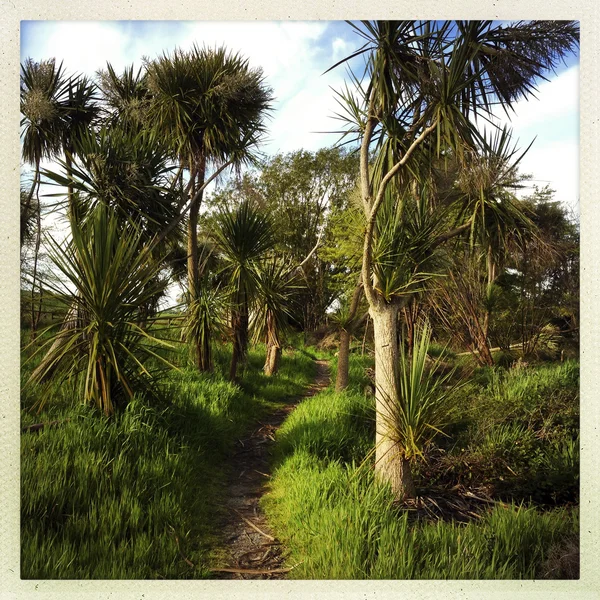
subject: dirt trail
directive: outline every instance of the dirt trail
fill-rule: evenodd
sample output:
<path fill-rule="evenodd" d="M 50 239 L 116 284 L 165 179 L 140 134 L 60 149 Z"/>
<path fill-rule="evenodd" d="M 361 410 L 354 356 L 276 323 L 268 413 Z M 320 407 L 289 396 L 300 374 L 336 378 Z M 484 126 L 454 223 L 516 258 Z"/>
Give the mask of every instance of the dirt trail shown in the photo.
<path fill-rule="evenodd" d="M 283 558 L 283 550 L 279 542 L 273 536 L 259 503 L 269 477 L 270 461 L 270 451 L 274 441 L 274 433 L 299 402 L 325 389 L 329 383 L 329 372 L 327 360 L 316 360 L 317 373 L 313 382 L 302 395 L 295 398 L 286 406 L 270 415 L 257 424 L 255 429 L 248 437 L 237 442 L 235 452 L 232 458 L 233 471 L 228 486 L 225 507 L 228 517 L 223 529 L 223 538 L 228 548 L 229 554 L 227 569 L 215 570 L 214 577 L 220 579 L 284 579 L 287 570 L 282 568 Z"/>

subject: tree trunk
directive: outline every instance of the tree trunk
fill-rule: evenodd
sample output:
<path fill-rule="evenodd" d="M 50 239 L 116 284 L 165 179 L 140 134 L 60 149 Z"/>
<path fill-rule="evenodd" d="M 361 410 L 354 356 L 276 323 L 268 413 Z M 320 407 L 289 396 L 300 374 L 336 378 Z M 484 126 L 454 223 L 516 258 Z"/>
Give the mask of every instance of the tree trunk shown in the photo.
<path fill-rule="evenodd" d="M 376 406 L 376 457 L 375 472 L 379 479 L 390 484 L 394 496 L 399 500 L 416 495 L 409 462 L 404 457 L 403 450 L 397 440 L 395 417 L 397 413 L 399 386 L 399 356 L 397 340 L 398 318 L 398 305 L 382 303 L 378 306 L 369 308 L 374 327 Z"/>
<path fill-rule="evenodd" d="M 198 351 L 200 356 L 199 361 L 199 367 L 201 371 L 206 372 L 212 372 L 213 370 L 212 352 L 211 341 L 210 337 L 206 331 L 205 335 L 200 343 Z"/>
<path fill-rule="evenodd" d="M 343 390 L 347 387 L 349 379 L 349 358 L 350 342 L 352 336 L 350 332 L 355 325 L 356 316 L 363 292 L 362 275 L 361 273 L 358 278 L 356 286 L 353 293 L 349 309 L 347 328 L 340 330 L 340 345 L 338 355 L 338 360 L 335 391 L 339 392 Z"/>
<path fill-rule="evenodd" d="M 190 207 L 187 237 L 187 270 L 188 290 L 190 305 L 197 300 L 200 292 L 200 281 L 198 235 L 198 222 L 199 212 L 202 201 L 203 194 L 201 192 L 196 199 L 196 182 L 200 188 L 203 185 L 205 176 L 205 160 L 201 156 L 196 173 L 193 162 L 190 163 L 190 170 L 191 176 L 194 180 L 191 185 L 190 194 L 191 198 L 195 198 Z M 209 371 L 211 366 L 210 356 L 206 358 L 203 356 L 207 343 L 210 344 L 210 340 L 205 340 L 204 343 L 199 338 L 192 341 L 195 351 L 197 368 L 201 371 Z"/>
<path fill-rule="evenodd" d="M 231 381 L 237 381 L 238 364 L 239 366 L 241 363 L 242 371 L 245 364 L 248 341 L 248 329 L 249 325 L 248 308 L 245 301 L 240 310 L 233 313 L 232 318 L 233 341 L 232 358 L 229 377 Z"/>
<path fill-rule="evenodd" d="M 36 240 L 34 254 L 34 261 L 32 278 L 31 299 L 31 339 L 35 341 L 37 334 L 37 327 L 41 314 L 42 292 L 42 286 L 39 284 L 39 309 L 36 317 L 35 302 L 35 292 L 37 280 L 37 271 L 40 247 L 41 243 L 41 206 L 39 200 L 40 177 L 39 168 L 39 161 L 36 164 L 36 172 L 34 185 L 37 184 L 36 189 L 37 204 L 36 219 Z"/>
<path fill-rule="evenodd" d="M 67 193 L 68 205 L 67 209 L 69 218 L 76 218 L 80 216 L 76 211 L 75 202 L 74 190 L 73 186 L 70 182 L 67 188 Z M 65 161 L 68 179 L 70 180 L 72 176 L 72 152 L 70 147 L 65 147 Z"/>
<path fill-rule="evenodd" d="M 271 376 L 277 373 L 280 363 L 282 351 L 280 347 L 274 344 L 268 344 L 267 349 L 265 364 L 263 369 L 266 376 Z"/>
<path fill-rule="evenodd" d="M 335 391 L 338 392 L 343 391 L 348 386 L 349 374 L 349 364 L 350 334 L 347 330 L 343 329 L 340 332 L 340 339 L 338 355 Z"/>

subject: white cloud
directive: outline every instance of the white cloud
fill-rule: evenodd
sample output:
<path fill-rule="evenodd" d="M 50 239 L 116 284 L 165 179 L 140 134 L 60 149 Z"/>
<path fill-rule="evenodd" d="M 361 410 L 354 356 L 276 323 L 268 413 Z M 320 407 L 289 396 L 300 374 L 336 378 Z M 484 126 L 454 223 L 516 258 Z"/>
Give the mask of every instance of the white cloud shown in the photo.
<path fill-rule="evenodd" d="M 579 68 L 575 65 L 549 81 L 540 83 L 535 97 L 515 103 L 515 112 L 510 114 L 510 121 L 500 109 L 496 110 L 499 124 L 511 126 L 514 142 L 523 150 L 533 142 L 531 147 L 520 163 L 520 172 L 532 175 L 531 185 L 543 186 L 548 185 L 556 191 L 555 198 L 566 203 L 570 208 L 578 211 L 579 187 Z M 530 187 L 520 194 L 523 195 L 532 192 Z"/>
<path fill-rule="evenodd" d="M 129 60 L 126 50 L 128 42 L 121 34 L 118 27 L 112 22 L 47 22 L 36 25 L 35 38 L 31 48 L 24 48 L 28 56 L 38 59 L 55 57 L 58 62 L 63 61 L 65 69 L 70 73 L 81 72 L 93 75 L 96 70 L 105 67 L 106 62 L 110 62 L 119 69 L 126 65 Z"/>
<path fill-rule="evenodd" d="M 258 22 L 250 24 L 243 22 L 235 22 L 217 23 L 194 23 L 187 26 L 187 34 L 182 38 L 181 47 L 190 48 L 194 42 L 199 45 L 205 44 L 210 46 L 223 45 L 248 57 L 251 66 L 262 68 L 268 83 L 274 90 L 278 101 L 283 102 L 297 90 L 313 72 L 319 48 L 316 44 L 328 25 L 323 22 Z"/>
<path fill-rule="evenodd" d="M 579 105 L 579 66 L 574 66 L 551 80 L 540 84 L 535 98 L 519 101 L 515 106 L 515 115 L 510 121 L 515 131 L 528 131 L 537 132 L 541 129 L 561 125 L 561 119 L 578 117 Z"/>
<path fill-rule="evenodd" d="M 349 53 L 349 44 L 343 39 L 338 37 L 333 40 L 332 44 L 333 56 L 335 60 L 342 58 Z"/>
<path fill-rule="evenodd" d="M 340 123 L 331 117 L 338 109 L 331 87 L 340 90 L 345 69 L 339 68 L 324 75 L 324 71 L 336 61 L 351 52 L 353 45 L 339 36 L 327 37 L 327 22 L 146 22 L 142 25 L 98 21 L 94 22 L 38 22 L 28 25 L 31 33 L 24 39 L 23 58 L 30 56 L 38 59 L 53 56 L 63 61 L 68 71 L 82 71 L 92 75 L 109 61 L 119 70 L 133 62 L 140 66 L 142 56 L 152 57 L 176 47 L 189 48 L 194 44 L 223 45 L 248 57 L 252 66 L 262 67 L 268 84 L 274 89 L 275 99 L 273 118 L 269 122 L 268 142 L 261 148 L 268 153 L 306 148 L 313 150 L 336 141 L 337 135 L 318 133 L 340 129 Z M 539 86 L 538 99 L 518 102 L 510 123 L 520 146 L 524 148 L 537 136 L 536 141 L 522 163 L 522 171 L 533 173 L 533 177 L 541 186 L 547 181 L 557 192 L 557 197 L 575 206 L 579 195 L 578 172 L 578 98 L 579 68 L 575 66 Z M 506 122 L 506 116 L 499 113 L 501 122 Z"/>
<path fill-rule="evenodd" d="M 530 186 L 536 185 L 541 188 L 547 185 L 556 190 L 555 199 L 564 202 L 570 209 L 579 212 L 579 143 L 575 140 L 565 140 L 547 143 L 537 148 L 532 148 L 530 152 L 526 154 L 521 163 L 521 172 L 534 174 Z M 525 190 L 519 195 L 526 195 L 531 192 L 531 188 Z"/>

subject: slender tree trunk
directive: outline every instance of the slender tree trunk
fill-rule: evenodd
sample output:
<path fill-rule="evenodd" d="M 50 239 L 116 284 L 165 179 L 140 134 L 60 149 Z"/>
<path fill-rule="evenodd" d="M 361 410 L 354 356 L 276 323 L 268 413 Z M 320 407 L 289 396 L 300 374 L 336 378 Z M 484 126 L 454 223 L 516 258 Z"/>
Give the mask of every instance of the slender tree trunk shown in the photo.
<path fill-rule="evenodd" d="M 212 350 L 211 341 L 208 331 L 205 331 L 205 334 L 201 342 L 200 347 L 200 363 L 199 367 L 201 371 L 206 372 L 213 372 Z"/>
<path fill-rule="evenodd" d="M 24 240 L 25 227 L 33 198 L 38 183 L 39 171 L 39 161 L 37 161 L 35 166 L 35 170 L 32 185 L 28 194 L 25 206 L 21 208 L 21 214 L 20 245 L 22 248 Z"/>
<path fill-rule="evenodd" d="M 280 340 L 278 334 L 274 318 L 270 310 L 267 314 L 267 342 L 265 363 L 263 369 L 265 375 L 270 376 L 276 374 L 279 368 L 282 353 Z"/>
<path fill-rule="evenodd" d="M 405 321 L 407 334 L 406 338 L 407 344 L 408 354 L 412 355 L 414 343 L 415 328 L 420 312 L 420 307 L 415 296 L 413 296 L 408 305 L 402 309 Z"/>
<path fill-rule="evenodd" d="M 263 368 L 263 372 L 268 376 L 272 375 L 271 368 L 271 356 L 273 347 L 271 343 L 267 343 L 266 348 L 265 362 Z"/>
<path fill-rule="evenodd" d="M 360 274 L 354 291 L 349 309 L 349 316 L 347 328 L 340 330 L 340 344 L 338 354 L 338 360 L 335 391 L 339 392 L 343 390 L 347 387 L 349 379 L 349 356 L 351 337 L 350 331 L 354 325 L 354 323 L 362 295 L 363 290 L 362 281 L 362 274 Z"/>
<path fill-rule="evenodd" d="M 265 359 L 264 371 L 265 375 L 270 376 L 276 374 L 279 369 L 282 351 L 278 345 L 272 343 L 267 346 L 266 361 Z"/>
<path fill-rule="evenodd" d="M 242 372 L 245 365 L 247 352 L 248 340 L 249 316 L 247 303 L 244 299 L 239 309 L 235 311 L 232 316 L 233 342 L 232 357 L 229 377 L 231 381 L 236 381 L 238 377 L 238 366 L 241 366 Z"/>
<path fill-rule="evenodd" d="M 37 313 L 32 304 L 32 333 L 34 337 L 41 318 L 42 311 L 43 295 L 43 286 L 41 280 L 38 283 L 38 300 Z M 39 205 L 39 199 L 38 199 L 37 224 L 36 246 L 35 253 L 34 274 L 33 278 L 34 284 L 37 277 L 37 268 L 39 260 L 39 253 L 41 241 L 41 208 Z M 32 289 L 32 297 L 33 295 L 33 288 Z"/>
<path fill-rule="evenodd" d="M 75 204 L 74 189 L 71 183 L 67 186 L 68 212 L 68 218 L 74 218 L 78 216 L 76 210 Z M 65 162 L 67 170 L 67 177 L 71 180 L 72 174 L 72 167 L 71 150 L 68 146 L 65 150 Z"/>
<path fill-rule="evenodd" d="M 188 290 L 190 305 L 197 301 L 200 293 L 200 281 L 198 235 L 198 224 L 199 212 L 202 201 L 203 193 L 196 194 L 197 184 L 200 189 L 204 183 L 206 165 L 204 156 L 201 156 L 196 169 L 193 160 L 190 158 L 190 171 L 192 179 L 190 190 L 190 196 L 193 200 L 190 206 L 187 237 L 187 268 Z M 203 356 L 206 350 L 206 346 L 210 344 L 210 340 L 197 338 L 191 341 L 195 349 L 196 367 L 201 371 L 210 371 L 211 367 L 210 349 L 208 358 Z"/>
<path fill-rule="evenodd" d="M 381 304 L 376 307 L 372 306 L 370 312 L 374 328 L 375 350 L 376 444 L 376 457 L 375 472 L 380 479 L 390 484 L 394 496 L 399 500 L 416 495 L 409 462 L 404 458 L 403 449 L 398 443 L 397 437 L 394 433 L 399 389 L 399 356 L 397 338 L 399 308 L 395 304 Z"/>
<path fill-rule="evenodd" d="M 369 322 L 370 316 L 367 312 L 363 338 L 361 350 L 361 355 L 364 356 L 369 326 Z"/>
<path fill-rule="evenodd" d="M 349 374 L 349 352 L 351 335 L 347 330 L 343 329 L 340 332 L 340 339 L 338 355 L 335 391 L 339 392 L 343 390 L 348 386 Z"/>
<path fill-rule="evenodd" d="M 41 241 L 41 207 L 39 201 L 40 171 L 39 173 L 39 161 L 37 161 L 36 166 L 34 185 L 36 190 L 37 199 L 36 222 L 36 242 L 34 252 L 34 260 L 32 277 L 31 300 L 31 339 L 35 341 L 37 330 L 38 320 L 41 313 L 41 307 L 38 313 L 38 318 L 36 318 L 35 303 L 35 292 L 37 280 L 37 274 L 38 260 Z M 39 300 L 41 305 L 41 286 L 39 286 L 40 299 Z"/>
<path fill-rule="evenodd" d="M 482 327 L 480 344 L 480 352 L 483 356 L 486 365 L 493 366 L 494 363 L 489 340 L 489 331 L 492 309 L 490 304 L 488 301 L 492 286 L 494 284 L 496 277 L 496 266 L 495 264 L 491 246 L 489 245 L 487 255 L 487 290 L 486 307 Z"/>

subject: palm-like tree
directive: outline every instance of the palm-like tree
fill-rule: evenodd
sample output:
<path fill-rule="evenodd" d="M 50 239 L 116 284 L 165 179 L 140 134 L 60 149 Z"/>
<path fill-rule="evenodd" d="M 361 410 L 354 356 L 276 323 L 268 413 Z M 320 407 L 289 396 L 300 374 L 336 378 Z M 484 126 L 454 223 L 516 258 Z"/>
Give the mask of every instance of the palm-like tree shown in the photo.
<path fill-rule="evenodd" d="M 170 142 L 171 154 L 189 174 L 188 191 L 189 197 L 188 238 L 188 293 L 193 304 L 199 291 L 198 218 L 204 188 L 207 184 L 206 173 L 210 165 L 216 166 L 218 172 L 228 165 L 240 164 L 253 158 L 252 151 L 264 131 L 263 118 L 271 103 L 271 90 L 265 86 L 261 70 L 250 68 L 248 61 L 239 55 L 228 52 L 224 47 L 214 49 L 194 47 L 189 51 L 176 50 L 171 54 L 166 54 L 147 64 L 147 82 L 151 97 L 149 117 L 156 131 Z M 199 354 L 196 362 L 201 370 L 207 366 Z M 197 348 L 202 348 L 195 340 Z"/>
<path fill-rule="evenodd" d="M 349 359 L 351 338 L 358 324 L 357 314 L 362 298 L 362 279 L 360 274 L 357 283 L 350 298 L 346 296 L 339 299 L 340 305 L 336 313 L 332 316 L 332 320 L 339 332 L 340 340 L 339 345 L 335 388 L 336 392 L 343 391 L 348 386 L 349 376 Z"/>
<path fill-rule="evenodd" d="M 105 127 L 82 136 L 74 145 L 76 152 L 72 162 L 67 164 L 66 160 L 57 159 L 58 163 L 68 170 L 67 174 L 44 171 L 46 177 L 63 188 L 69 186 L 71 195 L 77 199 L 77 210 L 69 212 L 71 226 L 82 232 L 86 231 L 87 221 L 96 219 L 98 207 L 103 205 L 123 227 L 121 231 L 124 236 L 127 232 L 127 224 L 135 222 L 135 236 L 139 237 L 137 251 L 143 252 L 146 263 L 154 268 L 154 279 L 145 279 L 146 290 L 138 296 L 144 299 L 146 306 L 136 305 L 138 318 L 144 322 L 144 310 L 155 304 L 157 290 L 161 291 L 165 287 L 156 283 L 163 279 L 159 275 L 165 264 L 163 260 L 177 239 L 168 238 L 159 244 L 155 244 L 156 236 L 177 213 L 179 205 L 179 195 L 171 185 L 170 174 L 172 170 L 164 149 L 152 134 L 114 127 Z M 62 328 L 63 332 L 55 337 L 48 351 L 34 372 L 34 378 L 41 380 L 49 376 L 57 364 L 56 357 L 62 355 L 70 331 L 86 316 L 77 314 L 83 307 L 81 302 L 74 300 Z"/>
<path fill-rule="evenodd" d="M 230 379 L 236 380 L 239 363 L 244 364 L 247 354 L 250 310 L 259 290 L 261 262 L 274 247 L 275 240 L 272 226 L 269 218 L 250 202 L 245 200 L 238 207 L 221 209 L 216 215 L 216 226 L 213 233 L 223 264 L 223 273 L 226 278 L 231 306 L 231 326 L 233 338 L 233 350 L 230 371 Z"/>
<path fill-rule="evenodd" d="M 88 130 L 98 113 L 98 108 L 95 102 L 95 86 L 84 77 L 66 78 L 61 65 L 57 67 L 54 59 L 38 62 L 28 59 L 21 68 L 21 112 L 23 116 L 21 123 L 23 144 L 22 149 L 23 160 L 34 165 L 34 175 L 33 182 L 25 210 L 26 215 L 35 191 L 40 189 L 40 163 L 44 158 L 52 159 L 63 153 L 68 166 L 71 162 L 74 142 Z M 41 227 L 38 227 L 32 279 L 32 330 L 35 335 L 35 325 L 33 299 L 37 277 L 37 260 L 41 239 Z M 68 184 L 69 210 L 73 210 L 73 192 Z M 41 206 L 38 198 L 38 224 L 41 220 Z"/>
<path fill-rule="evenodd" d="M 266 357 L 263 371 L 268 377 L 276 374 L 280 365 L 284 337 L 289 328 L 289 321 L 292 316 L 298 292 L 302 287 L 298 275 L 298 269 L 290 266 L 289 259 L 273 257 L 262 262 L 258 267 L 257 271 L 258 295 L 251 322 L 255 341 L 264 341 L 266 346 Z"/>
<path fill-rule="evenodd" d="M 355 89 L 340 93 L 340 102 L 345 111 L 342 117 L 350 123 L 348 132 L 360 141 L 361 197 L 366 220 L 362 267 L 363 285 L 374 327 L 376 367 L 376 397 L 378 412 L 376 442 L 376 470 L 400 498 L 410 487 L 404 468 L 405 451 L 390 430 L 386 406 L 391 398 L 397 399 L 400 392 L 398 368 L 397 314 L 410 296 L 393 294 L 391 289 L 382 289 L 374 259 L 379 223 L 378 216 L 391 192 L 402 203 L 407 196 L 395 191 L 421 185 L 433 157 L 447 155 L 449 149 L 462 167 L 468 166 L 472 153 L 486 144 L 475 124 L 474 117 L 490 118 L 498 104 L 509 111 L 517 100 L 530 96 L 538 79 L 551 70 L 578 44 L 578 25 L 571 21 L 541 21 L 521 22 L 503 26 L 490 21 L 384 21 L 352 25 L 366 42 L 353 56 L 364 53 L 367 57 L 365 78 L 355 77 Z M 481 206 L 471 203 L 466 211 L 445 231 L 423 240 L 424 246 L 432 248 L 464 232 L 486 228 L 477 217 Z M 369 160 L 375 153 L 375 164 Z M 489 203 L 483 196 L 480 202 Z"/>
<path fill-rule="evenodd" d="M 64 97 L 60 103 L 60 110 L 62 123 L 60 140 L 66 168 L 67 176 L 70 176 L 72 163 L 74 156 L 77 151 L 77 145 L 81 139 L 88 135 L 99 114 L 100 108 L 97 102 L 97 86 L 85 76 L 76 76 L 68 80 Z M 77 211 L 76 198 L 70 181 L 67 186 L 68 192 L 68 209 L 70 214 Z"/>
<path fill-rule="evenodd" d="M 41 236 L 41 205 L 38 197 L 34 200 L 34 195 L 39 192 L 40 180 L 40 164 L 43 159 L 51 159 L 61 151 L 63 127 L 61 104 L 66 92 L 67 86 L 61 64 L 57 67 L 54 59 L 38 62 L 28 59 L 21 67 L 20 107 L 22 115 L 21 125 L 22 131 L 22 159 L 35 168 L 31 188 L 21 205 L 21 246 L 23 245 L 26 229 L 24 219 L 30 218 L 32 205 L 36 210 L 35 218 L 37 223 L 32 277 L 31 306 L 32 336 L 35 336 L 36 326 L 34 301 L 37 278 L 37 267 Z"/>
<path fill-rule="evenodd" d="M 537 237 L 535 226 L 528 215 L 528 209 L 514 196 L 514 191 L 519 185 L 517 167 L 524 153 L 517 155 L 516 147 L 511 146 L 509 131 L 505 127 L 488 138 L 481 154 L 473 154 L 468 163 L 459 174 L 457 183 L 459 215 L 474 215 L 479 227 L 473 219 L 470 242 L 463 251 L 459 250 L 450 260 L 452 265 L 448 278 L 439 285 L 441 305 L 433 304 L 441 318 L 447 322 L 448 316 L 445 311 L 451 306 L 450 312 L 464 324 L 467 334 L 465 341 L 481 364 L 491 366 L 493 362 L 489 339 L 490 321 L 497 291 L 494 284 L 509 254 L 514 250 L 522 246 L 526 239 Z"/>
<path fill-rule="evenodd" d="M 34 192 L 39 183 L 39 174 L 40 162 L 45 158 L 50 159 L 58 155 L 61 149 L 63 123 L 60 108 L 66 89 L 66 83 L 61 64 L 57 67 L 54 59 L 38 62 L 28 59 L 21 67 L 20 109 L 23 116 L 21 122 L 22 134 L 22 157 L 25 162 L 35 167 L 34 176 L 28 202 L 31 203 Z M 28 205 L 25 205 L 25 213 L 28 213 Z"/>
<path fill-rule="evenodd" d="M 150 103 L 150 94 L 148 89 L 146 72 L 141 68 L 135 73 L 133 65 L 125 68 L 122 74 L 118 74 L 109 62 L 105 70 L 99 72 L 99 85 L 105 104 L 105 123 L 112 125 L 118 123 L 120 127 L 139 131 L 149 126 L 148 119 L 148 111 Z"/>

